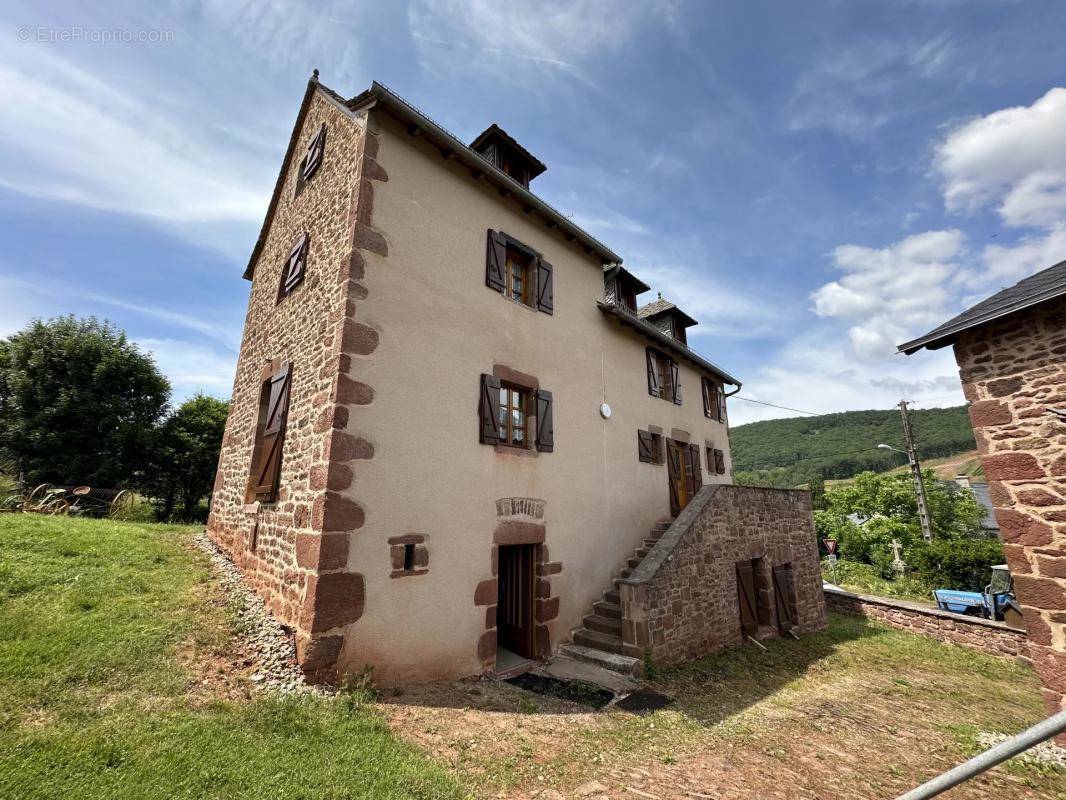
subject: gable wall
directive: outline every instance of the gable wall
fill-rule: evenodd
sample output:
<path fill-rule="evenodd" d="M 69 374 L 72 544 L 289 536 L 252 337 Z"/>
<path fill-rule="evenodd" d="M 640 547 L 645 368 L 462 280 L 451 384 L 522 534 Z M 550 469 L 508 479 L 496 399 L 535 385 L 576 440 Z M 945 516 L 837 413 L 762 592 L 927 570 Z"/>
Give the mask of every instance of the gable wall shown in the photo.
<path fill-rule="evenodd" d="M 1066 407 L 1066 299 L 1059 299 L 963 334 L 954 347 L 967 400 L 971 400 L 970 415 L 1017 594 L 1025 618 L 1034 666 L 1042 677 L 1049 712 L 1066 706 L 1066 424 L 1048 411 L 1048 407 Z"/>

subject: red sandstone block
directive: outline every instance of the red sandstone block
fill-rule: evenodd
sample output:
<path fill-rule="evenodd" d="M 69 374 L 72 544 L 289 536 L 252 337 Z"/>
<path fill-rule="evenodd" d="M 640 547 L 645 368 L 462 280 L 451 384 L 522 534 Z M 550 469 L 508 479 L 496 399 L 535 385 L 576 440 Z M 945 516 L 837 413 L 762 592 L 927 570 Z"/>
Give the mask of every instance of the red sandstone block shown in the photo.
<path fill-rule="evenodd" d="M 1007 424 L 1011 422 L 1012 418 L 1009 408 L 1004 404 L 995 400 L 981 400 L 971 404 L 969 411 L 973 427 L 979 428 Z"/>
<path fill-rule="evenodd" d="M 329 573 L 322 575 L 309 575 L 301 612 L 301 627 L 312 632 L 324 631 L 357 621 L 362 615 L 365 604 L 365 589 L 362 575 L 351 573 Z"/>
<path fill-rule="evenodd" d="M 475 589 L 474 600 L 476 606 L 484 606 L 496 604 L 498 597 L 498 587 L 497 580 L 495 578 L 483 580 L 479 583 Z"/>
<path fill-rule="evenodd" d="M 327 492 L 315 499 L 312 509 L 311 522 L 313 528 L 324 532 L 337 531 L 343 532 L 357 529 L 363 526 L 365 519 L 365 515 L 362 508 L 355 502 L 335 492 Z"/>
<path fill-rule="evenodd" d="M 1066 500 L 1044 489 L 1023 489 L 1017 493 L 1017 500 L 1025 505 L 1041 507 L 1066 504 Z"/>
<path fill-rule="evenodd" d="M 983 457 L 982 461 L 987 479 L 991 481 L 996 480 L 1025 480 L 1045 477 L 1044 471 L 1031 454 L 1011 452 L 1013 453 L 999 453 Z"/>
<path fill-rule="evenodd" d="M 1037 555 L 1036 562 L 1040 575 L 1053 578 L 1066 579 L 1066 557 L 1057 556 Z"/>
<path fill-rule="evenodd" d="M 1022 607 L 1023 616 L 1031 644 L 1046 645 L 1050 646 L 1052 642 L 1052 631 L 1051 627 L 1041 614 L 1040 609 L 1027 606 Z"/>
<path fill-rule="evenodd" d="M 1002 538 L 1005 543 L 1012 543 L 1027 546 L 1038 546 L 1050 544 L 1053 538 L 1050 526 L 1028 515 L 1013 509 L 1001 508 L 996 508 L 995 512 L 1000 528 Z"/>
<path fill-rule="evenodd" d="M 1066 590 L 1059 584 L 1054 579 L 1029 575 L 1016 575 L 1014 579 L 1015 589 L 1019 600 L 1022 604 L 1046 610 L 1059 610 L 1066 609 Z"/>
<path fill-rule="evenodd" d="M 495 629 L 484 631 L 479 638 L 477 650 L 479 660 L 483 662 L 494 660 L 497 648 L 497 633 Z"/>
<path fill-rule="evenodd" d="M 1048 646 L 1030 643 L 1030 653 L 1035 671 L 1039 674 L 1045 686 L 1052 691 L 1060 693 L 1066 693 L 1066 653 Z"/>

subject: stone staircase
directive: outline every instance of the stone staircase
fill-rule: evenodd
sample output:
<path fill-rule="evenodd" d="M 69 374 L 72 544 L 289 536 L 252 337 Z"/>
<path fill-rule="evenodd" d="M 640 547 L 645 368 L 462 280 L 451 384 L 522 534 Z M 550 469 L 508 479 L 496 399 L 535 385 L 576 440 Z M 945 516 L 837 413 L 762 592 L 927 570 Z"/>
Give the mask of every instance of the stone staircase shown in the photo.
<path fill-rule="evenodd" d="M 613 579 L 611 588 L 604 592 L 601 599 L 593 604 L 591 612 L 583 618 L 583 626 L 572 631 L 572 643 L 562 645 L 559 652 L 577 660 L 595 664 L 617 672 L 632 675 L 640 675 L 643 667 L 642 660 L 623 655 L 622 632 L 622 611 L 619 592 L 619 580 L 630 575 L 670 526 L 671 520 L 658 522 L 628 560 L 618 578 Z"/>

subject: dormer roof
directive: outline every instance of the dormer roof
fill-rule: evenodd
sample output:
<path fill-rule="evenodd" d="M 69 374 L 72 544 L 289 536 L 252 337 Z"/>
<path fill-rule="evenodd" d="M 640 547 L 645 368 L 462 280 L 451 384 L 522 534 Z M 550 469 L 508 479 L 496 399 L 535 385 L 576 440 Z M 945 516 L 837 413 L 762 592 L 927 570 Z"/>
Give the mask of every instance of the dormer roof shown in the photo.
<path fill-rule="evenodd" d="M 669 312 L 684 328 L 698 324 L 696 320 L 685 313 L 673 303 L 663 298 L 660 292 L 657 300 L 640 307 L 637 312 L 638 318 L 651 321 Z"/>
<path fill-rule="evenodd" d="M 496 159 L 490 158 L 500 168 L 500 154 L 509 155 L 514 159 L 520 161 L 527 171 L 528 175 L 527 183 L 547 170 L 546 165 L 526 149 L 516 140 L 496 124 L 492 123 L 487 129 L 477 136 L 469 146 L 472 150 L 486 156 L 490 153 L 495 153 Z"/>

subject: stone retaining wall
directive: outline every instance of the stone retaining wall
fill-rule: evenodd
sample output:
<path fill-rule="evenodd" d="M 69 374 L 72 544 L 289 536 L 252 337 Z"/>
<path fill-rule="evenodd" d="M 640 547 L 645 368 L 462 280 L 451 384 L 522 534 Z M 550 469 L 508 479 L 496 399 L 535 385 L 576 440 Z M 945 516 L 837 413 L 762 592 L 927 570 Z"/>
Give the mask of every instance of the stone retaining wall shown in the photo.
<path fill-rule="evenodd" d="M 796 633 L 805 633 L 822 628 L 827 624 L 809 492 L 728 485 L 711 485 L 702 488 L 630 576 L 620 581 L 623 627 L 623 644 L 626 654 L 641 658 L 647 653 L 657 665 L 669 665 L 692 659 L 743 641 L 737 581 L 737 563 L 756 561 L 756 579 L 764 614 L 760 614 L 758 638 L 778 636 L 779 626 L 771 571 L 774 566 L 790 565 L 792 596 L 788 604 Z"/>
<path fill-rule="evenodd" d="M 841 589 L 824 587 L 826 605 L 829 611 L 862 616 L 877 620 L 892 627 L 919 634 L 999 657 L 1028 659 L 1029 653 L 1028 637 L 1025 631 L 1007 626 L 1005 623 L 956 614 L 908 601 L 856 594 Z"/>

